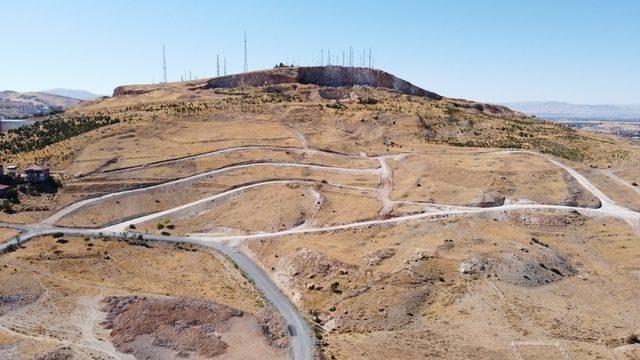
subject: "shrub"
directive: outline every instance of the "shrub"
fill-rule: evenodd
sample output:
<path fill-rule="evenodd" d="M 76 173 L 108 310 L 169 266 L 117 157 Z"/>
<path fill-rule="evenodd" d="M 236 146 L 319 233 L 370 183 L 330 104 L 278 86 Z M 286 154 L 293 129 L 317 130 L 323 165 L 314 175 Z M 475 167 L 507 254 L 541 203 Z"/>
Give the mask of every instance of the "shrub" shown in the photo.
<path fill-rule="evenodd" d="M 337 101 L 334 103 L 325 105 L 329 108 L 332 108 L 338 110 L 343 110 L 347 108 L 346 106 L 339 101 Z"/>
<path fill-rule="evenodd" d="M 175 227 L 175 225 L 173 224 L 170 224 L 166 225 L 166 228 L 169 229 L 174 229 Z"/>
<path fill-rule="evenodd" d="M 52 234 L 52 237 L 55 238 L 60 238 L 64 236 L 64 233 L 62 232 L 56 232 Z"/>
<path fill-rule="evenodd" d="M 158 230 L 160 230 L 165 228 L 165 225 L 161 222 L 159 222 L 156 226 Z"/>
<path fill-rule="evenodd" d="M 19 200 L 18 196 L 18 192 L 15 188 L 11 188 L 6 191 L 6 198 L 13 203 L 17 203 Z"/>
<path fill-rule="evenodd" d="M 161 235 L 166 236 L 170 236 L 171 234 L 169 232 L 163 231 L 162 230 Z"/>
<path fill-rule="evenodd" d="M 358 101 L 360 104 L 367 105 L 374 105 L 378 103 L 379 101 L 376 99 L 372 97 L 368 97 L 364 98 L 359 98 Z"/>
<path fill-rule="evenodd" d="M 15 212 L 10 202 L 6 201 L 4 201 L 0 203 L 0 208 L 3 212 L 7 214 L 11 214 L 15 213 Z"/>
<path fill-rule="evenodd" d="M 640 336 L 639 338 L 638 334 L 630 334 L 625 340 L 626 343 L 629 344 L 640 344 Z"/>
<path fill-rule="evenodd" d="M 334 282 L 330 285 L 330 289 L 333 293 L 340 294 L 342 293 L 342 291 L 338 289 L 339 285 L 339 282 Z"/>
<path fill-rule="evenodd" d="M 129 224 L 129 229 L 136 229 L 136 228 L 135 224 Z"/>

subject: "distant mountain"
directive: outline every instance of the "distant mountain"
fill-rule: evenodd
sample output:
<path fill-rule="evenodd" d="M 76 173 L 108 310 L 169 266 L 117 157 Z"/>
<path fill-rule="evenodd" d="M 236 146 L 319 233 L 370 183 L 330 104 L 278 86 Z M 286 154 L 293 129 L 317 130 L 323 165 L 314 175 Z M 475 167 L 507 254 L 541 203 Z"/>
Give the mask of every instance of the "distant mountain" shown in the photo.
<path fill-rule="evenodd" d="M 55 95 L 71 98 L 82 100 L 89 100 L 97 98 L 101 96 L 84 90 L 70 89 L 58 88 L 53 89 L 41 91 L 39 92 L 41 93 L 51 94 Z"/>
<path fill-rule="evenodd" d="M 563 102 L 516 102 L 503 104 L 511 109 L 539 117 L 544 119 L 557 120 L 635 120 L 640 121 L 640 105 L 582 105 Z"/>
<path fill-rule="evenodd" d="M 38 92 L 33 92 L 21 93 L 13 91 L 0 91 L 0 119 L 13 119 L 30 117 L 50 114 L 55 112 L 64 110 L 77 104 L 80 100 L 78 99 Z"/>

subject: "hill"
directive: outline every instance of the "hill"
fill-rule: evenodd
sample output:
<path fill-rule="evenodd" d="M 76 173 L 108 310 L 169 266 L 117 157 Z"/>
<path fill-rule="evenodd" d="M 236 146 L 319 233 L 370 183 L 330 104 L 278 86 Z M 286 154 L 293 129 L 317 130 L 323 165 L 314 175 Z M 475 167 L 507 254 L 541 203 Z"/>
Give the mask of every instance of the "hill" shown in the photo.
<path fill-rule="evenodd" d="M 21 93 L 13 91 L 0 91 L 0 119 L 14 119 L 45 115 L 64 110 L 77 104 L 80 100 L 72 98 L 44 93 L 34 92 Z"/>
<path fill-rule="evenodd" d="M 82 100 L 91 100 L 102 96 L 84 90 L 72 89 L 56 88 L 42 91 L 39 93 L 43 93 L 55 95 L 71 98 Z"/>
<path fill-rule="evenodd" d="M 328 67 L 274 69 L 196 81 L 119 86 L 112 97 L 86 101 L 37 123 L 0 136 L 0 156 L 21 169 L 30 164 L 50 165 L 56 188 L 41 192 L 36 184 L 12 183 L 19 201 L 5 202 L 0 218 L 1 236 L 9 240 L 0 247 L 0 293 L 10 301 L 0 302 L 0 333 L 4 342 L 0 357 L 54 358 L 62 348 L 58 342 L 38 341 L 43 334 L 54 334 L 57 341 L 90 357 L 121 358 L 124 352 L 142 358 L 242 358 L 281 359 L 292 353 L 296 359 L 405 359 L 409 358 L 538 359 L 640 358 L 640 269 L 640 148 L 639 143 L 573 129 L 496 105 L 445 97 L 378 70 Z"/>
<path fill-rule="evenodd" d="M 615 120 L 640 121 L 640 105 L 581 105 L 562 102 L 517 102 L 504 104 L 518 111 L 546 119 L 555 120 Z"/>

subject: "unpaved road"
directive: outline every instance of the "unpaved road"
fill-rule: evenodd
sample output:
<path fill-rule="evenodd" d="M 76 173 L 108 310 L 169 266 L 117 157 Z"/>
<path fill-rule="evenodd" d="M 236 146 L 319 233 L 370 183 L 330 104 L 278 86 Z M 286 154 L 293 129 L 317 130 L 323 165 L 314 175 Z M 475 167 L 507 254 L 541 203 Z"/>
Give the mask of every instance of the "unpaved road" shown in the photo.
<path fill-rule="evenodd" d="M 258 265 L 232 245 L 237 245 L 241 242 L 252 239 L 348 229 L 367 226 L 390 224 L 408 221 L 437 219 L 482 213 L 529 210 L 577 211 L 585 216 L 600 217 L 613 217 L 625 220 L 636 230 L 640 229 L 640 213 L 628 209 L 614 202 L 583 176 L 572 168 L 551 157 L 528 151 L 512 150 L 501 153 L 525 153 L 541 156 L 565 170 L 585 188 L 600 200 L 602 206 L 596 209 L 556 205 L 526 204 L 508 204 L 491 208 L 477 208 L 432 204 L 432 209 L 419 214 L 409 215 L 386 219 L 373 220 L 333 226 L 296 228 L 282 231 L 236 236 L 210 236 L 204 235 L 181 237 L 128 233 L 125 229 L 129 224 L 142 222 L 194 207 L 210 201 L 221 201 L 234 194 L 230 191 L 242 191 L 247 189 L 240 188 L 222 193 L 171 209 L 125 221 L 100 229 L 88 229 L 66 228 L 51 226 L 58 219 L 87 205 L 109 197 L 118 196 L 144 191 L 173 183 L 189 181 L 231 168 L 220 169 L 178 180 L 145 188 L 110 194 L 76 203 L 59 211 L 41 223 L 32 225 L 20 225 L 0 223 L 0 227 L 7 227 L 24 231 L 0 246 L 0 252 L 10 246 L 30 239 L 37 236 L 60 232 L 69 235 L 92 236 L 98 237 L 109 236 L 123 238 L 137 236 L 154 241 L 190 243 L 208 247 L 218 250 L 237 263 L 239 268 L 251 278 L 264 295 L 282 315 L 286 322 L 293 327 L 295 334 L 292 338 L 291 347 L 292 356 L 296 359 L 313 359 L 315 339 L 304 319 L 296 309 Z M 359 173 L 366 172 L 375 172 L 379 174 L 381 183 L 378 189 L 383 203 L 383 209 L 394 202 L 389 197 L 392 175 L 382 157 L 371 157 L 379 160 L 381 167 L 377 169 L 351 169 L 286 163 L 280 166 L 295 166 L 316 167 L 335 171 Z M 304 180 L 280 180 L 265 182 L 248 186 L 259 186 L 269 183 L 284 183 Z M 255 163 L 237 166 L 256 166 Z M 224 150 L 235 152 L 238 148 Z M 300 151 L 313 151 L 308 149 L 296 149 Z"/>

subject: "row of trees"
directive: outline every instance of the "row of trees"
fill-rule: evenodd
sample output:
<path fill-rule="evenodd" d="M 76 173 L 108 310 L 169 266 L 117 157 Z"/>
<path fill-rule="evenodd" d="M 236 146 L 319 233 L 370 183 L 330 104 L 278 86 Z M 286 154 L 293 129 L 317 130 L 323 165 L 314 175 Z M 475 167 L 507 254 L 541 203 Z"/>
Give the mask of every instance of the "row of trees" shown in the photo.
<path fill-rule="evenodd" d="M 85 116 L 76 116 L 62 115 L 34 123 L 34 124 L 15 129 L 11 129 L 6 133 L 0 134 L 0 151 L 12 154 L 42 149 L 47 146 L 67 139 L 98 128 L 120 122 L 120 120 L 107 115 Z"/>

